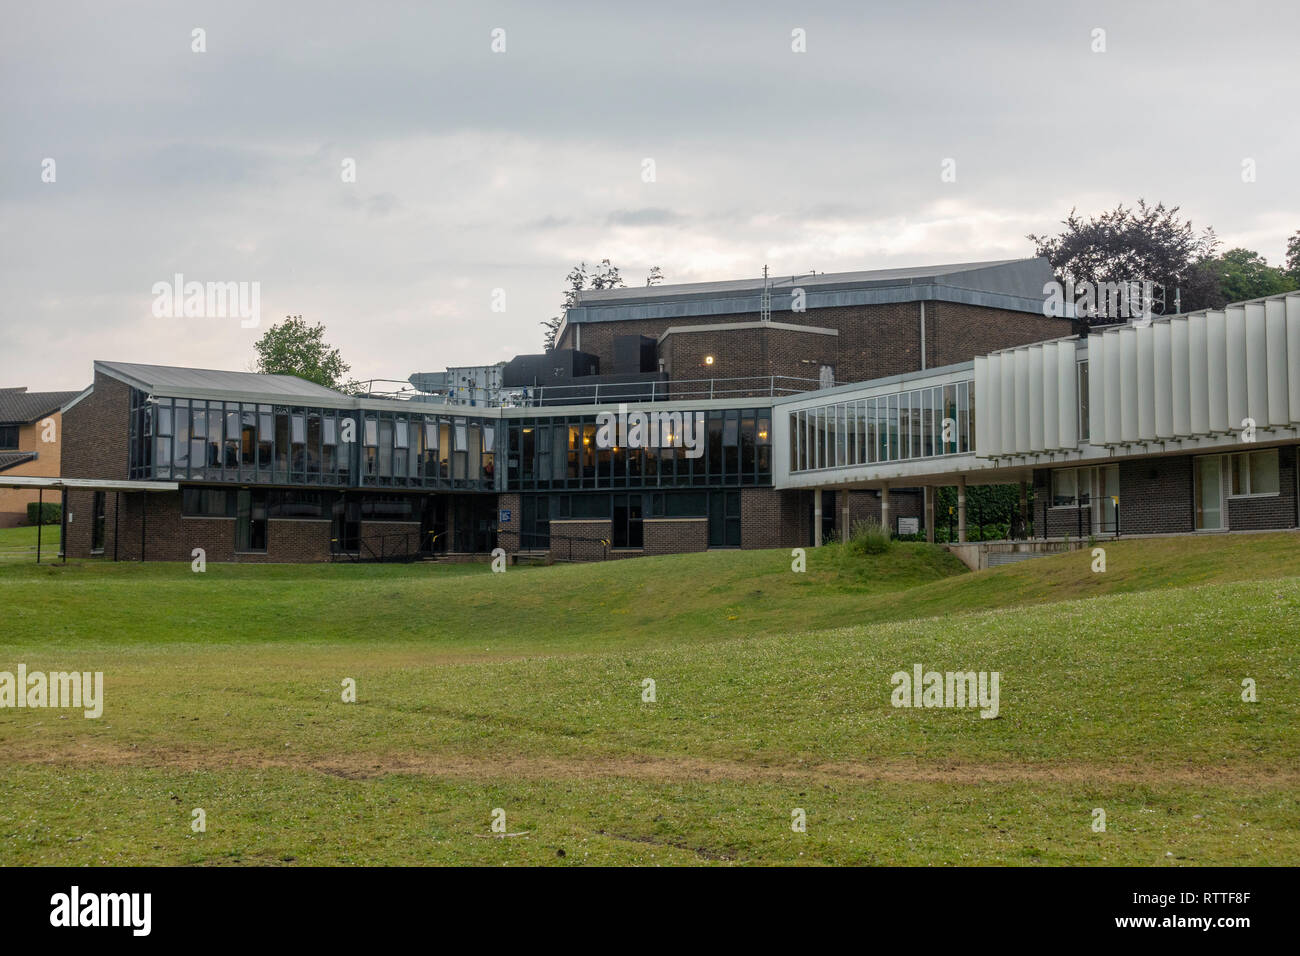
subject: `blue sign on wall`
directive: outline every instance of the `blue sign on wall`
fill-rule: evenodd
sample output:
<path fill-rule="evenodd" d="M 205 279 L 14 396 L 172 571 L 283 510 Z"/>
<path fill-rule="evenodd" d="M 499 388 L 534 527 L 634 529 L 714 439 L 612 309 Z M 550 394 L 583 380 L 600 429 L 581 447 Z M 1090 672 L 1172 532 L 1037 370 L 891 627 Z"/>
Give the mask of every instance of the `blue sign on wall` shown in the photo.
<path fill-rule="evenodd" d="M 500 523 L 509 523 L 512 519 L 512 514 L 511 510 L 505 509 L 500 509 Z"/>

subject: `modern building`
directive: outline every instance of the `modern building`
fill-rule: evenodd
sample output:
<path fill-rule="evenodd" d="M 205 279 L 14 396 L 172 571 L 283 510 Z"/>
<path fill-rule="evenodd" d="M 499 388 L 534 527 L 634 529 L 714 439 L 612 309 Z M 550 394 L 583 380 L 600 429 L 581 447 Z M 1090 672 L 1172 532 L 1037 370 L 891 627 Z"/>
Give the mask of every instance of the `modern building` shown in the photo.
<path fill-rule="evenodd" d="M 76 396 L 77 392 L 30 392 L 24 387 L 0 388 L 0 478 L 21 477 L 59 477 L 61 466 L 62 424 L 61 407 Z M 39 492 L 31 489 L 0 486 L 0 527 L 13 527 L 28 521 L 27 506 L 38 501 Z"/>
<path fill-rule="evenodd" d="M 1085 334 L 1043 306 L 1051 269 L 1040 259 L 584 293 L 564 319 L 555 353 L 520 357 L 473 381 L 473 402 L 351 397 L 293 378 L 97 361 L 93 386 L 64 406 L 66 482 L 68 554 L 188 561 L 197 547 L 212 561 L 296 561 L 523 552 L 574 560 L 702 550 L 812 545 L 868 516 L 933 532 L 935 487 L 1003 483 L 1035 488 L 1034 534 L 1051 536 L 1296 527 L 1296 451 L 1300 422 L 1300 293 Z M 458 381 L 422 375 L 424 398 Z"/>

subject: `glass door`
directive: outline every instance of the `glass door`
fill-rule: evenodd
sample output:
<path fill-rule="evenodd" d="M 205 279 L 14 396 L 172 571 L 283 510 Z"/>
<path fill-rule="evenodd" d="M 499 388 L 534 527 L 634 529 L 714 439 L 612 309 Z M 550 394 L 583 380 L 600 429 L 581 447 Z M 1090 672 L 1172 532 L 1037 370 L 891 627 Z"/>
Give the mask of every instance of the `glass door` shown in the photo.
<path fill-rule="evenodd" d="M 1210 456 L 1197 459 L 1195 469 L 1195 530 L 1220 530 L 1224 528 L 1223 484 L 1222 477 L 1222 459 L 1218 456 Z"/>

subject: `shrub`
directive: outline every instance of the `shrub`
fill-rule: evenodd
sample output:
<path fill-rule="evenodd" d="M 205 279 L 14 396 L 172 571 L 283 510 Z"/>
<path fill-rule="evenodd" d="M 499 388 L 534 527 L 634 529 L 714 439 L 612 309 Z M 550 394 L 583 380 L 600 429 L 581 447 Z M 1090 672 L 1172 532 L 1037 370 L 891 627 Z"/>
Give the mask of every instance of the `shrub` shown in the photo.
<path fill-rule="evenodd" d="M 47 502 L 42 505 L 32 502 L 27 504 L 27 520 L 29 525 L 46 524 L 58 524 L 61 520 L 61 504 Z M 41 511 L 38 516 L 38 507 Z"/>
<path fill-rule="evenodd" d="M 856 521 L 851 527 L 849 547 L 857 553 L 876 555 L 882 554 L 888 551 L 891 545 L 890 532 L 874 519 Z"/>

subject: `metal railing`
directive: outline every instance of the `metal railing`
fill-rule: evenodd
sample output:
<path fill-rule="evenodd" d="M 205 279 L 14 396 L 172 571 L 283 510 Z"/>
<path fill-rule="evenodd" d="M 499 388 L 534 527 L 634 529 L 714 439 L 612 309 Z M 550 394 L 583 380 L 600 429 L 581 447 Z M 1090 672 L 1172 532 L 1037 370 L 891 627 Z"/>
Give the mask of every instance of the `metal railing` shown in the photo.
<path fill-rule="evenodd" d="M 622 402 L 639 402 L 705 400 L 732 398 L 770 398 L 832 387 L 834 383 L 824 385 L 820 380 L 778 375 L 747 377 L 657 381 L 659 380 L 537 386 L 503 390 L 517 393 L 512 399 L 516 407 L 533 407 L 545 405 L 611 404 Z"/>
<path fill-rule="evenodd" d="M 411 562 L 419 559 L 429 552 L 423 551 L 420 542 L 421 532 L 409 531 L 359 537 L 357 549 L 340 548 L 338 538 L 331 539 L 331 560 L 336 562 L 341 561 L 349 561 L 354 563 L 375 562 L 379 563 L 398 562 Z"/>
<path fill-rule="evenodd" d="M 608 560 L 611 544 L 610 539 L 571 535 L 553 532 L 547 533 L 525 532 L 516 532 L 520 539 L 520 552 L 547 552 L 553 561 L 575 561 L 573 554 L 574 543 L 585 544 L 595 544 L 600 546 L 600 561 Z"/>

